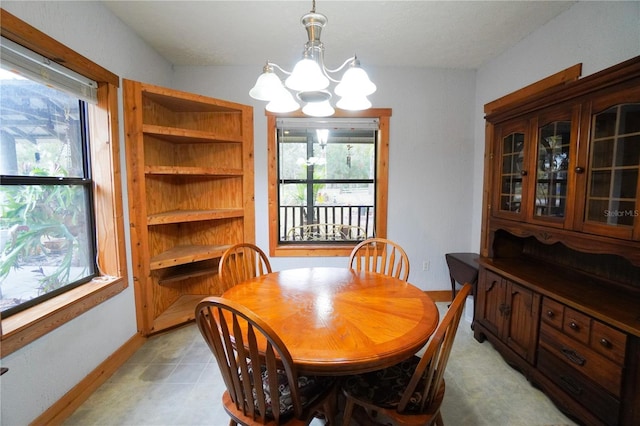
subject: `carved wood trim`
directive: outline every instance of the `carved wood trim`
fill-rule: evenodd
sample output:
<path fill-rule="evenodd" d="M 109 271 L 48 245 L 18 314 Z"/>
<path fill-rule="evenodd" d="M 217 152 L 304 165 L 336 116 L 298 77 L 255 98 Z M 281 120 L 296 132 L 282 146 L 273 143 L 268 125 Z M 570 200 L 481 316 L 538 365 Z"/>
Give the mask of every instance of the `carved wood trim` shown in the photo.
<path fill-rule="evenodd" d="M 490 231 L 492 234 L 501 229 L 520 238 L 533 237 L 541 243 L 550 245 L 559 242 L 572 249 L 583 252 L 595 254 L 611 254 L 619 256 L 626 259 L 635 266 L 640 267 L 640 242 L 624 240 L 582 233 L 561 229 L 551 228 L 544 226 L 498 219 L 493 218 L 490 224 Z"/>

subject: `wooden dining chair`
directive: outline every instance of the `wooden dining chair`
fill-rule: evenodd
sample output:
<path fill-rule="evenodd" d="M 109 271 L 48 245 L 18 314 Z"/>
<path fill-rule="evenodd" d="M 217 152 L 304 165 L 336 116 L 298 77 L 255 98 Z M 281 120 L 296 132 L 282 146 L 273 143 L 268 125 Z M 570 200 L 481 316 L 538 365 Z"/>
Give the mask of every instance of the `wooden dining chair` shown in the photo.
<path fill-rule="evenodd" d="M 342 387 L 346 400 L 343 425 L 349 425 L 353 417 L 362 419 L 358 424 L 411 425 L 443 425 L 440 409 L 445 391 L 444 374 L 467 296 L 473 286 L 467 282 L 458 293 L 441 322 L 427 344 L 423 357 L 415 356 L 391 367 L 373 372 L 351 376 L 345 379 Z"/>
<path fill-rule="evenodd" d="M 349 264 L 352 269 L 363 271 L 376 272 L 380 273 L 407 281 L 409 274 L 409 260 L 407 255 L 403 248 L 396 243 L 390 240 L 382 238 L 370 238 L 361 242 L 355 246 L 350 255 Z"/>
<path fill-rule="evenodd" d="M 232 287 L 240 282 L 268 273 L 272 272 L 270 263 L 265 253 L 256 245 L 249 243 L 240 243 L 231 246 L 224 252 L 220 259 L 218 268 L 219 278 L 223 284 L 225 290 Z"/>
<path fill-rule="evenodd" d="M 229 425 L 308 425 L 315 416 L 322 415 L 326 420 L 333 419 L 336 403 L 336 381 L 333 377 L 307 376 L 299 375 L 288 349 L 271 327 L 246 307 L 230 300 L 219 297 L 207 297 L 196 306 L 196 322 L 201 333 L 216 359 L 226 386 L 222 399 L 223 407 L 230 417 Z"/>

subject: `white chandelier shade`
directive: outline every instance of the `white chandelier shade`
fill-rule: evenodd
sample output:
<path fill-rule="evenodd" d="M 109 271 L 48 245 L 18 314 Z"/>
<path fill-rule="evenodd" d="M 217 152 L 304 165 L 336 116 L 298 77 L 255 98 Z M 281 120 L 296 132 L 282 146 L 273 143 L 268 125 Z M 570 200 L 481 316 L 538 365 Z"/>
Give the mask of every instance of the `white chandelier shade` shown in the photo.
<path fill-rule="evenodd" d="M 290 76 L 285 81 L 285 85 L 290 89 L 298 92 L 315 91 L 326 89 L 329 85 L 329 79 L 323 75 L 322 71 L 318 63 L 312 59 L 304 58 L 295 65 L 295 66 Z"/>
<path fill-rule="evenodd" d="M 250 91 L 249 93 L 252 98 L 263 101 L 269 101 L 276 98 L 280 90 L 284 88 L 280 80 L 276 74 L 265 70 L 259 77 L 254 87 Z"/>
<path fill-rule="evenodd" d="M 328 100 L 324 101 L 316 102 L 309 102 L 302 108 L 302 112 L 306 115 L 314 117 L 325 117 L 333 115 L 335 113 L 335 109 L 333 108 Z"/>
<path fill-rule="evenodd" d="M 268 103 L 266 106 L 267 111 L 278 113 L 287 113 L 295 111 L 299 109 L 300 107 L 299 103 L 295 100 L 292 94 L 288 91 L 280 84 L 280 88 L 278 91 Z"/>
<path fill-rule="evenodd" d="M 371 103 L 366 96 L 355 96 L 351 97 L 343 97 L 337 102 L 336 106 L 339 108 L 344 110 L 355 111 L 365 110 L 371 108 L 372 104 Z"/>
<path fill-rule="evenodd" d="M 349 58 L 338 69 L 330 70 L 324 64 L 324 47 L 320 39 L 321 30 L 327 23 L 327 17 L 315 12 L 315 0 L 314 0 L 312 10 L 300 19 L 307 31 L 308 39 L 304 49 L 303 58 L 295 66 L 292 72 L 288 72 L 275 63 L 267 62 L 262 73 L 249 93 L 252 98 L 268 102 L 266 108 L 268 112 L 283 113 L 297 111 L 303 103 L 302 112 L 308 116 L 321 117 L 333 115 L 336 111 L 331 104 L 332 94 L 327 90 L 332 83 L 337 83 L 334 91 L 335 95 L 341 98 L 336 104 L 338 108 L 355 111 L 371 108 L 371 102 L 366 98 L 377 90 L 376 85 L 372 83 L 365 71 L 360 67 L 360 63 L 356 56 Z M 346 68 L 341 81 L 331 76 Z M 284 83 L 276 73 L 276 69 L 287 76 Z"/>
<path fill-rule="evenodd" d="M 336 95 L 343 97 L 346 96 L 367 96 L 373 94 L 377 89 L 375 84 L 371 82 L 365 70 L 364 70 L 358 66 L 353 66 L 348 68 L 343 77 L 340 83 L 336 86 L 335 91 Z"/>

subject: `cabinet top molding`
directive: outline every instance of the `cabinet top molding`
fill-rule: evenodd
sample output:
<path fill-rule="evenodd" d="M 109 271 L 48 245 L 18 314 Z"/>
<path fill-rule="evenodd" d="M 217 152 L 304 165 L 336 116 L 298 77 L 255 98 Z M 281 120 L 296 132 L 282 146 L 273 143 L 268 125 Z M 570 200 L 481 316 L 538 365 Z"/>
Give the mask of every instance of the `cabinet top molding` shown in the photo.
<path fill-rule="evenodd" d="M 576 81 L 580 78 L 582 70 L 582 62 L 571 67 L 565 69 L 559 72 L 506 95 L 484 105 L 484 110 L 485 114 L 489 115 L 504 108 L 510 107 L 513 104 L 520 102 L 544 91 L 572 81 Z"/>
<path fill-rule="evenodd" d="M 484 105 L 485 118 L 488 122 L 496 123 L 531 112 L 535 111 L 550 105 L 556 104 L 576 98 L 597 90 L 605 89 L 610 86 L 622 83 L 640 77 L 640 55 L 621 63 L 580 79 L 582 64 L 578 64 L 507 95 L 488 103 Z"/>

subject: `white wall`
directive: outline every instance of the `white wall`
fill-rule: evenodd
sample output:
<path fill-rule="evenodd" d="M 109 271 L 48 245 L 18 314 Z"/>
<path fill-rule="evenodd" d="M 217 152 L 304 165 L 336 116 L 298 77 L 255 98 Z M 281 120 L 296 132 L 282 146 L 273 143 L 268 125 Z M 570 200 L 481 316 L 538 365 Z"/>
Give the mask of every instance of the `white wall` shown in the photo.
<path fill-rule="evenodd" d="M 473 116 L 475 71 L 468 70 L 402 68 L 366 69 L 379 89 L 371 98 L 374 107 L 392 108 L 390 141 L 388 237 L 400 243 L 409 254 L 411 266 L 410 281 L 421 288 L 428 290 L 451 288 L 443 253 L 454 251 L 469 251 L 471 247 L 473 132 Z M 248 92 L 263 68 L 262 58 L 256 58 L 256 66 L 230 67 L 175 67 L 173 87 L 187 91 L 230 100 L 254 106 L 256 221 L 256 243 L 264 248 L 268 248 L 267 154 L 265 104 L 250 98 Z M 345 266 L 347 257 L 315 258 L 278 257 L 270 259 L 274 270 L 311 265 Z M 422 260 L 430 260 L 430 271 L 422 271 Z"/>
<path fill-rule="evenodd" d="M 8 426 L 26 425 L 45 411 L 136 333 L 136 323 L 133 282 L 130 276 L 128 288 L 118 295 L 25 347 L 3 358 L 0 363 L 10 371 L 0 377 L 0 395 L 1 403 L 0 424 Z M 161 85 L 169 85 L 172 70 L 171 65 L 152 50 L 98 2 L 14 2 L 4 0 L 1 5 L 4 9 L 100 65 L 124 78 L 136 79 Z M 120 138 L 123 172 L 125 167 L 122 119 L 122 98 L 120 90 Z M 125 224 L 129 222 L 126 197 L 124 201 Z M 128 258 L 129 272 L 131 263 Z M 131 251 L 127 248 L 128 257 Z"/>
<path fill-rule="evenodd" d="M 410 281 L 424 290 L 445 290 L 450 286 L 444 254 L 453 251 L 479 251 L 482 200 L 484 137 L 484 104 L 579 62 L 583 63 L 584 76 L 640 54 L 640 35 L 639 2 L 578 2 L 570 9 L 524 39 L 516 46 L 483 66 L 476 72 L 468 70 L 389 68 L 368 69 L 371 79 L 378 85 L 378 91 L 371 97 L 374 107 L 392 107 L 390 151 L 390 179 L 388 236 L 403 245 L 409 254 L 412 267 Z M 265 128 L 264 104 L 248 97 L 248 91 L 261 71 L 264 58 L 256 58 L 255 66 L 233 67 L 176 67 L 172 87 L 254 105 L 256 212 L 267 212 L 267 154 Z M 344 266 L 346 258 L 271 258 L 274 269 L 311 265 Z M 268 247 L 268 217 L 258 214 L 256 221 L 256 242 L 263 247 Z M 422 271 L 423 260 L 430 260 L 430 271 Z"/>
<path fill-rule="evenodd" d="M 477 71 L 475 117 L 475 139 L 473 209 L 477 213 L 473 218 L 473 240 L 472 247 L 479 247 L 481 220 L 483 164 L 484 142 L 484 129 L 483 110 L 484 104 L 576 64 L 582 63 L 582 77 L 586 76 L 626 60 L 640 55 L 640 2 L 634 1 L 588 1 L 575 3 L 571 8 L 530 35 L 514 47 L 483 66 Z"/>
<path fill-rule="evenodd" d="M 443 254 L 450 251 L 477 251 L 479 246 L 484 140 L 483 104 L 581 61 L 586 75 L 640 54 L 640 2 L 580 2 L 504 54 L 475 71 L 387 68 L 368 70 L 380 89 L 371 99 L 376 107 L 392 107 L 390 157 L 389 236 L 402 244 L 410 254 L 413 267 L 410 280 L 424 289 L 446 289 L 449 285 Z M 267 185 L 266 121 L 263 112 L 263 104 L 250 99 L 247 93 L 260 72 L 265 58 L 257 58 L 255 67 L 177 67 L 175 71 L 98 2 L 16 2 L 4 0 L 3 8 L 120 76 L 254 105 L 257 232 L 257 244 L 267 247 Z M 134 334 L 136 330 L 133 287 L 131 282 L 130 287 L 121 294 L 24 348 L 2 359 L 2 364 L 11 370 L 0 379 L 1 425 L 26 425 L 54 403 Z M 313 264 L 344 265 L 346 258 L 272 258 L 275 269 Z M 421 266 L 424 259 L 431 260 L 431 270 L 423 273 Z M 128 224 L 128 205 L 124 199 L 125 220 Z M 124 155 L 121 126 L 121 150 Z"/>

